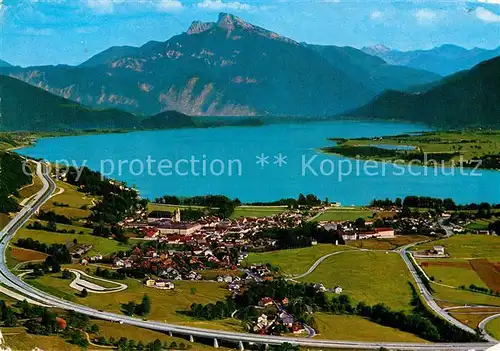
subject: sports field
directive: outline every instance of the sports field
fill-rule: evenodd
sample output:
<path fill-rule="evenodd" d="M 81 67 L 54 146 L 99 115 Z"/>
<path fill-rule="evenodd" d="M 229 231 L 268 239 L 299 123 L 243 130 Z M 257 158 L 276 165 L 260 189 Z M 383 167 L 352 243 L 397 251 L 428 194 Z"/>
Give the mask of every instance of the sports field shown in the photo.
<path fill-rule="evenodd" d="M 242 263 L 247 264 L 263 264 L 270 263 L 274 266 L 279 266 L 285 275 L 298 275 L 304 273 L 320 258 L 330 253 L 338 251 L 348 250 L 351 248 L 344 246 L 337 246 L 330 244 L 320 244 L 318 245 L 304 248 L 257 253 L 250 253 L 247 259 Z"/>
<path fill-rule="evenodd" d="M 343 292 L 358 302 L 363 301 L 368 304 L 372 305 L 383 302 L 390 307 L 397 310 L 402 309 L 406 310 L 410 309 L 411 292 L 408 282 L 413 280 L 399 254 L 395 253 L 360 251 L 352 251 L 333 256 L 327 259 L 312 273 L 299 281 L 318 283 L 322 283 L 328 288 L 339 286 L 343 288 Z"/>

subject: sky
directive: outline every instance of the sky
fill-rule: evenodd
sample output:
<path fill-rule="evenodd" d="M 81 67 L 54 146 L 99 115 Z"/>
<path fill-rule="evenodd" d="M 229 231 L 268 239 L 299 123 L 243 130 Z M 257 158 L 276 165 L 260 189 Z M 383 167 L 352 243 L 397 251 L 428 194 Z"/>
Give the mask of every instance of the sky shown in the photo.
<path fill-rule="evenodd" d="M 111 46 L 120 45 L 140 46 L 151 40 L 165 41 L 174 35 L 185 32 L 193 20 L 216 21 L 219 12 L 230 12 L 249 22 L 297 40 L 310 43 L 360 47 L 378 44 L 401 50 L 427 49 L 445 44 L 454 44 L 469 48 L 478 47 L 491 49 L 500 46 L 500 0 L 472 0 L 468 1 L 442 0 L 409 0 L 399 1 L 377 0 L 166 0 L 0 0 L 0 58 L 12 64 L 24 66 L 65 64 L 76 65 Z"/>

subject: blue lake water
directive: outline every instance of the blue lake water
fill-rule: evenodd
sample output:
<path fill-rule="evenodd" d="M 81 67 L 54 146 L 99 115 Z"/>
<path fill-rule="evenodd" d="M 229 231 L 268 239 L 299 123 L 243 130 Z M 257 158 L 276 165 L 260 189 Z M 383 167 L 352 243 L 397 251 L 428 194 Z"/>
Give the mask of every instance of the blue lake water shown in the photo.
<path fill-rule="evenodd" d="M 304 124 L 275 124 L 258 127 L 233 127 L 206 129 L 188 129 L 80 136 L 42 139 L 32 147 L 21 149 L 19 153 L 55 162 L 65 160 L 82 164 L 138 187 L 143 197 L 152 198 L 166 194 L 184 196 L 211 194 L 222 194 L 240 199 L 245 202 L 268 201 L 309 193 L 348 205 L 360 205 L 369 203 L 374 198 L 392 198 L 416 195 L 453 198 L 460 203 L 485 201 L 500 202 L 500 172 L 480 171 L 473 177 L 467 169 L 461 175 L 458 169 L 453 170 L 455 174 L 448 168 L 436 170 L 417 166 L 409 167 L 384 163 L 364 162 L 321 153 L 316 149 L 333 144 L 326 138 L 335 137 L 345 138 L 390 135 L 428 130 L 425 126 L 400 123 L 343 121 Z M 262 158 L 263 163 L 257 164 L 258 156 Z M 277 162 L 281 152 L 281 168 Z"/>
<path fill-rule="evenodd" d="M 417 149 L 415 148 L 417 147 L 406 145 L 393 145 L 388 144 L 384 145 L 371 145 L 373 146 L 382 149 L 390 150 L 403 151 L 409 151 Z"/>

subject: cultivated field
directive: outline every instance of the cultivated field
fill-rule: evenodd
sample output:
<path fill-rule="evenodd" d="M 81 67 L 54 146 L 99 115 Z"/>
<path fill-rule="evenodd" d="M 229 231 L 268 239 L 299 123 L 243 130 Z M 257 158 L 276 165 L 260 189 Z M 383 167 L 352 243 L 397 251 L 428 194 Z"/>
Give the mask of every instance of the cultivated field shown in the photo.
<path fill-rule="evenodd" d="M 373 215 L 372 211 L 360 209 L 351 209 L 340 208 L 336 209 L 330 209 L 318 216 L 315 220 L 319 222 L 324 221 L 354 221 L 359 218 L 363 218 L 367 219 Z"/>
<path fill-rule="evenodd" d="M 468 287 L 471 284 L 482 287 L 486 287 L 486 286 L 467 260 L 440 260 L 427 259 L 425 260 L 417 260 L 429 277 L 433 277 L 435 282 L 456 287 L 463 285 Z"/>
<path fill-rule="evenodd" d="M 8 223 L 11 219 L 9 215 L 8 214 L 0 213 L 0 229 L 2 229 L 5 225 L 9 224 Z"/>
<path fill-rule="evenodd" d="M 250 217 L 268 217 L 277 214 L 285 212 L 287 210 L 287 206 L 240 206 L 242 207 L 237 207 L 231 217 L 231 218 Z"/>
<path fill-rule="evenodd" d="M 496 267 L 491 262 L 486 259 L 478 259 L 474 260 L 469 261 L 472 267 L 489 289 L 500 292 L 500 273 Z"/>
<path fill-rule="evenodd" d="M 320 258 L 330 253 L 338 251 L 347 250 L 351 248 L 344 246 L 337 246 L 330 244 L 318 244 L 320 245 L 303 248 L 259 253 L 250 253 L 247 259 L 242 263 L 247 264 L 261 264 L 270 263 L 274 266 L 279 266 L 284 274 L 291 276 L 304 273 Z"/>
<path fill-rule="evenodd" d="M 335 315 L 320 313 L 316 313 L 314 316 L 318 329 L 318 338 L 344 340 L 392 342 L 426 342 L 412 334 L 388 327 L 380 325 L 358 316 L 340 315 Z"/>
<path fill-rule="evenodd" d="M 413 235 L 401 235 L 393 238 L 381 239 L 370 239 L 351 241 L 347 241 L 346 245 L 354 247 L 375 250 L 392 250 L 399 247 L 412 243 L 417 242 L 428 240 L 429 238 L 425 236 Z"/>
<path fill-rule="evenodd" d="M 333 288 L 338 285 L 343 288 L 343 293 L 349 295 L 356 301 L 362 301 L 372 305 L 382 302 L 394 309 L 410 309 L 411 292 L 408 283 L 412 278 L 398 253 L 373 252 L 365 251 L 352 251 L 333 256 L 327 259 L 312 273 L 300 281 L 322 283 L 328 288 Z"/>
<path fill-rule="evenodd" d="M 439 299 L 455 305 L 470 305 L 474 304 L 479 305 L 500 306 L 500 297 L 491 296 L 486 294 L 474 292 L 463 290 L 456 288 L 450 288 L 434 284 L 433 283 L 432 287 L 434 291 L 433 296 Z"/>
<path fill-rule="evenodd" d="M 454 235 L 452 237 L 435 241 L 430 243 L 419 245 L 413 249 L 417 251 L 431 249 L 435 246 L 440 245 L 444 246 L 448 254 L 453 258 L 500 258 L 500 237 L 496 236 L 478 235 Z"/>

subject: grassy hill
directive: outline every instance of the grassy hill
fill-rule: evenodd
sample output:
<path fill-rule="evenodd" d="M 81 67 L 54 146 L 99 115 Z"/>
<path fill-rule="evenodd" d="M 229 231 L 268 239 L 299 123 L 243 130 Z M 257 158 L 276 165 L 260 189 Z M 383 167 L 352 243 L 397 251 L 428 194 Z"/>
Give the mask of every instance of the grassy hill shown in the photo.
<path fill-rule="evenodd" d="M 433 125 L 451 127 L 476 126 L 500 126 L 500 120 L 500 71 L 500 56 L 496 58 L 483 62 L 468 71 L 464 71 L 445 78 L 439 84 L 431 86 L 427 91 L 411 93 L 391 90 L 382 94 L 367 104 L 343 115 L 348 116 L 403 120 L 415 122 L 421 122 Z"/>
<path fill-rule="evenodd" d="M 0 109 L 0 131 L 48 131 L 94 129 L 162 129 L 194 126 L 191 117 L 175 111 L 166 111 L 151 117 L 144 117 L 136 116 L 130 113 L 115 109 L 92 109 L 64 98 L 60 97 L 16 79 L 0 75 L 0 96 L 1 100 Z"/>
<path fill-rule="evenodd" d="M 27 174 L 23 171 L 23 160 L 18 156 L 10 153 L 0 152 L 0 213 L 7 213 L 17 209 L 17 202 L 11 198 L 11 195 L 16 195 L 19 189 L 24 185 L 31 183 L 31 176 Z"/>

